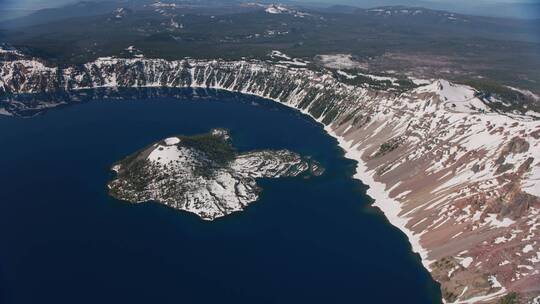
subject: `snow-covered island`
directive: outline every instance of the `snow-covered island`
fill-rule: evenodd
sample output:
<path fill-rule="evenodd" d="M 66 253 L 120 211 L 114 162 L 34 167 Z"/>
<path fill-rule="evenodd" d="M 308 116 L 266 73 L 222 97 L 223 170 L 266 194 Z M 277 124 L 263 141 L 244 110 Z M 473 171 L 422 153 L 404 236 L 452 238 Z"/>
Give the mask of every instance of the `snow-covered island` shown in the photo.
<path fill-rule="evenodd" d="M 286 150 L 263 150 L 244 153 L 238 153 L 232 145 L 228 130 L 214 129 L 210 133 L 199 135 L 170 137 L 153 144 L 137 152 L 114 164 L 112 168 L 117 174 L 117 178 L 108 184 L 110 195 L 118 199 L 135 203 L 154 201 L 173 208 L 194 213 L 206 220 L 213 220 L 244 209 L 247 205 L 257 200 L 261 189 L 256 182 L 256 178 L 272 178 L 302 176 L 317 176 L 322 174 L 324 170 L 316 161 Z"/>

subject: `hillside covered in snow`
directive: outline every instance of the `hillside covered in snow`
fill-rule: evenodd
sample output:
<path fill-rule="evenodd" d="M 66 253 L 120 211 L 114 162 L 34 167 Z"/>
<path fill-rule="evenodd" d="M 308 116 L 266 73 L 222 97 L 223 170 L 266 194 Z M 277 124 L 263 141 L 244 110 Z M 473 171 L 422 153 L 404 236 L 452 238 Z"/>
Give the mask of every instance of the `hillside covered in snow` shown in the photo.
<path fill-rule="evenodd" d="M 187 137 L 183 136 L 167 138 L 127 157 L 114 165 L 112 169 L 117 173 L 117 178 L 108 184 L 109 192 L 115 198 L 135 203 L 155 201 L 173 208 L 194 213 L 206 220 L 213 220 L 244 209 L 251 203 L 257 200 L 261 189 L 257 186 L 256 178 L 274 178 L 303 175 L 321 175 L 324 171 L 316 162 L 286 150 L 272 151 L 258 151 L 238 154 L 231 144 L 228 130 L 214 129 L 208 134 Z"/>

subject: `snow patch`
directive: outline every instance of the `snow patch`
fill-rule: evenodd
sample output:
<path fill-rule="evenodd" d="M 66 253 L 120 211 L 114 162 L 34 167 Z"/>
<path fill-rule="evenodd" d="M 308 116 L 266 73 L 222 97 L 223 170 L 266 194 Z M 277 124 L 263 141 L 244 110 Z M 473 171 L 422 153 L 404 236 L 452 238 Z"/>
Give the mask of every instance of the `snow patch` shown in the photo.
<path fill-rule="evenodd" d="M 460 263 L 464 268 L 468 268 L 473 261 L 473 258 L 471 257 L 465 257 L 467 258 L 463 258 L 460 262 Z"/>
<path fill-rule="evenodd" d="M 328 68 L 337 69 L 364 69 L 368 67 L 366 65 L 354 60 L 351 54 L 324 54 L 322 55 L 317 55 L 316 58 L 322 65 Z"/>
<path fill-rule="evenodd" d="M 498 220 L 497 218 L 497 214 L 488 214 L 488 216 L 485 220 L 484 222 L 489 225 L 496 228 L 503 228 L 508 227 L 515 223 L 516 222 L 508 218 L 503 218 L 502 220 Z"/>
<path fill-rule="evenodd" d="M 159 145 L 148 155 L 148 160 L 158 163 L 162 165 L 166 165 L 174 161 L 178 160 L 187 152 L 185 148 L 178 149 L 177 145 L 173 145 L 167 146 Z"/>
<path fill-rule="evenodd" d="M 523 253 L 527 253 L 535 249 L 533 247 L 531 244 L 527 244 L 522 250 Z"/>
<path fill-rule="evenodd" d="M 174 145 L 180 143 L 180 139 L 177 137 L 169 137 L 171 138 L 167 138 L 164 140 L 166 145 L 171 146 L 169 145 Z"/>

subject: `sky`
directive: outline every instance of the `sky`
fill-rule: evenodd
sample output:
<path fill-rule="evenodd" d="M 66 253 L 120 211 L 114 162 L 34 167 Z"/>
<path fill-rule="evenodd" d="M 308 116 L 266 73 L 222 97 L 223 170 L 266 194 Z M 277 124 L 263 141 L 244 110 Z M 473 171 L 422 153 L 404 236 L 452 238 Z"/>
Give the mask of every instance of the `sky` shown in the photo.
<path fill-rule="evenodd" d="M 506 16 L 515 17 L 540 18 L 540 0 L 275 0 L 275 2 L 280 2 L 321 3 L 331 5 L 336 4 L 340 4 L 364 7 L 373 7 L 385 5 L 395 5 L 420 6 L 435 9 L 447 10 L 461 13 L 481 15 Z M 0 0 L 0 10 L 14 9 L 21 10 L 34 10 L 42 8 L 59 6 L 79 1 L 77 0 Z M 273 0 L 265 0 L 267 2 Z M 166 0 L 161 1 L 166 2 Z"/>
<path fill-rule="evenodd" d="M 0 0 L 0 8 L 5 9 L 31 9 L 31 10 L 48 7 L 52 7 L 59 6 L 73 2 L 73 0 Z"/>

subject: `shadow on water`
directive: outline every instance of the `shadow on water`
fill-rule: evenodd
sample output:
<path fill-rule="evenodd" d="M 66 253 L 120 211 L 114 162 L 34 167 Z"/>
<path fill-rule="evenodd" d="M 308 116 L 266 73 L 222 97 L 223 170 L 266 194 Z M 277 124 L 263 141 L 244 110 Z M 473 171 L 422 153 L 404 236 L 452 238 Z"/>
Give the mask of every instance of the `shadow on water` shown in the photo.
<path fill-rule="evenodd" d="M 166 90 L 121 90 L 101 95 L 97 92 L 83 92 L 93 98 L 78 100 L 79 106 L 56 109 L 30 119 L 0 118 L 0 181 L 2 196 L 0 204 L 0 300 L 4 303 L 216 303 L 440 303 L 440 288 L 421 265 L 418 255 L 413 254 L 404 234 L 392 226 L 378 210 L 372 207 L 364 185 L 353 179 L 355 162 L 344 158 L 344 153 L 316 122 L 301 114 L 276 103 L 256 97 L 218 91 Z M 107 194 L 105 185 L 112 177 L 109 167 L 112 163 L 152 142 L 174 134 L 199 134 L 217 126 L 231 130 L 235 146 L 240 150 L 285 148 L 318 159 L 327 170 L 323 176 L 308 179 L 292 178 L 258 181 L 263 189 L 261 198 L 242 212 L 211 222 L 202 221 L 197 216 L 168 208 L 156 203 L 134 205 L 112 199 Z M 84 102 L 103 99 L 109 102 Z"/>

